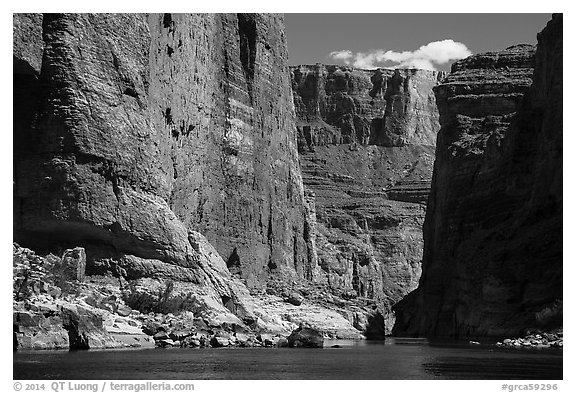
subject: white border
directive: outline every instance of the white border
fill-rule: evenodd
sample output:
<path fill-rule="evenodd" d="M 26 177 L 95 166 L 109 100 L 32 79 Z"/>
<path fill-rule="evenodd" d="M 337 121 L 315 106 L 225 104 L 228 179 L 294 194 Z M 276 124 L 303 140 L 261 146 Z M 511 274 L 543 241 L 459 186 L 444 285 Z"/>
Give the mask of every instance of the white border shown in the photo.
<path fill-rule="evenodd" d="M 0 299 L 5 320 L 0 326 L 4 343 L 1 359 L 0 386 L 7 392 L 13 391 L 12 370 L 11 285 L 12 198 L 10 190 L 12 183 L 12 81 L 10 69 L 12 62 L 8 57 L 12 50 L 12 12 L 166 12 L 270 12 L 315 13 L 335 12 L 340 13 L 403 13 L 413 11 L 420 13 L 564 13 L 564 46 L 570 50 L 564 51 L 564 91 L 565 123 L 564 146 L 576 146 L 576 132 L 571 115 L 574 107 L 573 95 L 576 90 L 572 69 L 574 64 L 574 9 L 568 1 L 551 0 L 538 2 L 518 1 L 485 0 L 472 3 L 459 0 L 436 1 L 412 0 L 407 2 L 387 1 L 352 2 L 295 0 L 282 2 L 260 1 L 181 1 L 166 3 L 159 1 L 154 2 L 106 0 L 92 2 L 66 1 L 38 1 L 12 2 L 8 0 L 1 5 L 4 12 L 0 13 L 2 54 L 6 57 L 2 64 L 3 90 L 1 107 L 5 126 L 2 134 L 0 176 L 2 188 L 2 222 L 1 229 L 2 283 L 3 293 Z M 196 391 L 268 391 L 272 389 L 281 391 L 348 392 L 369 389 L 393 392 L 437 390 L 443 392 L 502 392 L 501 383 L 508 382 L 520 385 L 522 381 L 475 381 L 465 381 L 240 381 L 196 381 Z M 570 280 L 574 275 L 575 252 L 571 247 L 572 224 L 576 222 L 576 204 L 572 203 L 576 194 L 573 175 L 575 171 L 575 154 L 568 150 L 564 164 L 564 192 L 566 199 L 564 205 L 564 260 L 569 262 L 564 264 L 565 307 L 564 328 L 566 337 L 564 353 L 564 381 L 559 381 L 559 392 L 575 391 L 574 364 L 574 325 L 572 321 L 574 314 L 574 294 Z M 524 381 L 529 384 L 538 381 Z"/>

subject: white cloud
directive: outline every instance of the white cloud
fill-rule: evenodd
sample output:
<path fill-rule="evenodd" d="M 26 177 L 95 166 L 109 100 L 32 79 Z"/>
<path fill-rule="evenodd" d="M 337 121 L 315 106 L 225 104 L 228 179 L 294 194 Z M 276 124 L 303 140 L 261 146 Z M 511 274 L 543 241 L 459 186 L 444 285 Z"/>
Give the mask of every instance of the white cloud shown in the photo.
<path fill-rule="evenodd" d="M 473 53 L 462 42 L 456 42 L 451 39 L 431 42 L 414 51 L 405 51 L 399 52 L 390 50 L 386 51 L 379 49 L 366 52 L 358 52 L 354 54 L 348 50 L 343 50 L 330 53 L 330 57 L 336 60 L 342 60 L 347 65 L 351 64 L 358 68 L 371 69 L 380 67 L 385 68 L 415 68 L 435 70 L 437 65 L 440 65 L 455 61 L 469 56 Z"/>
<path fill-rule="evenodd" d="M 431 70 L 435 70 L 436 68 L 433 64 L 431 60 L 427 59 L 419 58 L 412 58 L 407 60 L 400 63 L 396 68 L 411 68 Z"/>
<path fill-rule="evenodd" d="M 353 57 L 353 53 L 349 50 L 341 50 L 339 51 L 334 51 L 329 54 L 329 57 L 331 57 L 336 60 L 342 60 L 346 65 L 350 64 L 350 59 Z"/>
<path fill-rule="evenodd" d="M 353 63 L 354 67 L 366 69 L 370 69 L 379 67 L 375 64 L 382 61 L 380 60 L 384 53 L 381 49 L 376 51 L 369 52 L 367 53 L 359 52 L 355 54 Z"/>

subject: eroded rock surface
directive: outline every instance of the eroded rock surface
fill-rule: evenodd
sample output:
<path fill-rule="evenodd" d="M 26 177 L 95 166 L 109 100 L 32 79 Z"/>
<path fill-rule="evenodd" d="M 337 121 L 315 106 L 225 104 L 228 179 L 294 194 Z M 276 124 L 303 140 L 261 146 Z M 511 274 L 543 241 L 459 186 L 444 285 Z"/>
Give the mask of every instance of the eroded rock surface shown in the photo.
<path fill-rule="evenodd" d="M 300 327 L 292 332 L 288 338 L 288 343 L 290 347 L 317 348 L 323 348 L 324 342 L 322 335 L 316 330 L 312 328 L 306 327 Z"/>
<path fill-rule="evenodd" d="M 438 135 L 434 175 L 424 228 L 424 247 L 423 270 L 418 289 L 405 298 L 397 307 L 395 333 L 432 336 L 519 336 L 527 328 L 551 329 L 562 324 L 562 288 L 562 15 L 555 15 L 538 37 L 538 46 L 518 45 L 500 52 L 476 55 L 455 63 L 449 76 L 436 90 L 442 128 Z"/>
<path fill-rule="evenodd" d="M 419 278 L 422 253 L 422 228 L 432 172 L 436 134 L 440 127 L 433 88 L 445 74 L 420 70 L 360 70 L 347 67 L 316 65 L 291 67 L 298 132 L 298 144 L 307 200 L 312 201 L 314 236 L 318 266 L 317 281 L 326 283 L 337 296 L 380 305 L 386 318 L 386 331 L 390 332 L 394 319 L 390 306 L 416 287 Z"/>
<path fill-rule="evenodd" d="M 78 253 L 84 249 L 78 248 L 63 251 L 63 258 L 53 254 L 42 256 L 15 244 L 13 252 L 13 301 L 14 349 L 84 349 L 130 347 L 206 347 L 239 346 L 246 347 L 269 346 L 287 346 L 287 336 L 301 324 L 312 327 L 325 336 L 331 338 L 364 339 L 362 332 L 370 330 L 374 325 L 359 325 L 353 322 L 355 317 L 367 322 L 366 315 L 374 314 L 370 308 L 357 309 L 357 315 L 350 313 L 351 305 L 338 308 L 315 299 L 305 299 L 295 291 L 291 295 L 302 302 L 297 306 L 280 297 L 272 295 L 251 296 L 246 288 L 228 273 L 214 276 L 215 284 L 201 284 L 162 278 L 143 278 L 127 280 L 122 277 L 92 275 L 79 279 L 61 276 L 63 261 L 71 254 Z M 206 242 L 196 234 L 197 241 L 203 245 L 199 249 L 207 259 L 221 259 L 215 265 L 225 266 L 223 261 Z M 222 280 L 238 286 L 232 293 L 228 287 L 217 287 Z M 243 293 L 242 299 L 231 297 Z"/>
<path fill-rule="evenodd" d="M 349 67 L 317 64 L 313 66 L 297 66 L 291 67 L 293 89 L 296 94 L 294 99 L 299 129 L 299 144 L 301 150 L 313 150 L 318 146 L 357 143 L 361 145 L 397 146 L 412 145 L 434 145 L 438 128 L 438 114 L 432 89 L 445 74 L 439 72 L 413 69 L 396 70 L 380 69 L 372 71 L 356 69 Z"/>
<path fill-rule="evenodd" d="M 174 281 L 173 288 L 196 298 L 221 319 L 237 318 L 243 324 L 256 324 L 248 288 L 264 290 L 270 275 L 280 280 L 312 278 L 316 262 L 309 237 L 305 232 L 308 218 L 297 154 L 295 125 L 282 16 L 269 14 L 14 14 L 14 240 L 43 254 L 79 246 L 85 254 L 64 256 L 62 270 L 70 280 L 87 276 L 114 276 L 143 299 Z"/>
<path fill-rule="evenodd" d="M 121 261 L 126 272 L 148 264 L 154 270 L 195 267 L 189 256 L 194 253 L 188 237 L 188 229 L 204 234 L 223 258 L 238 267 L 249 287 L 264 287 L 268 276 L 276 273 L 293 277 L 312 276 L 307 241 L 304 235 L 305 219 L 304 196 L 298 163 L 293 110 L 282 16 L 243 14 L 121 14 L 117 15 L 89 14 L 14 14 L 15 145 L 14 228 L 15 242 L 38 249 L 79 246 L 86 248 L 89 274 L 107 263 Z"/>

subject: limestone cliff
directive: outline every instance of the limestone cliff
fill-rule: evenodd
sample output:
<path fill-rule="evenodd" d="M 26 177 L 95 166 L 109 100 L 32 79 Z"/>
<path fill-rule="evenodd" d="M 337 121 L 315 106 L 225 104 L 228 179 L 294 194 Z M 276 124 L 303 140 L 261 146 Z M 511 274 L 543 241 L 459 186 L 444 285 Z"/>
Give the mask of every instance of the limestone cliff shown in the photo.
<path fill-rule="evenodd" d="M 81 306 L 109 321 L 125 317 L 139 326 L 155 325 L 144 334 L 157 334 L 158 323 L 166 324 L 165 333 L 191 321 L 189 313 L 194 315 L 194 328 L 206 339 L 221 343 L 217 334 L 237 334 L 236 330 L 286 335 L 301 324 L 311 325 L 330 337 L 357 338 L 364 332 L 383 332 L 370 321 L 375 312 L 370 306 L 351 309 L 346 301 L 314 288 L 318 268 L 315 247 L 314 198 L 305 197 L 298 158 L 295 118 L 282 16 L 275 15 L 241 14 L 116 14 L 14 14 L 14 230 L 15 250 L 27 250 L 23 263 L 20 251 L 14 253 L 14 323 L 15 345 L 20 348 L 45 348 L 75 344 L 61 340 L 63 306 Z M 38 284 L 22 299 L 18 289 L 36 267 L 59 266 L 65 249 L 85 249 L 86 281 L 69 284 L 55 278 L 56 289 Z M 54 336 L 41 326 L 45 319 L 54 317 Z M 116 346 L 108 336 L 104 341 L 93 342 L 87 346 Z M 183 313 L 186 321 L 168 322 L 173 312 Z M 158 337 L 155 344 L 168 345 L 168 337 Z M 32 323 L 24 326 L 28 311 L 33 310 Z M 103 322 L 96 316 L 94 320 L 97 327 Z"/>
<path fill-rule="evenodd" d="M 449 76 L 435 89 L 442 127 L 438 135 L 433 179 L 424 228 L 424 245 L 423 270 L 418 289 L 396 306 L 397 318 L 395 333 L 425 336 L 482 336 L 519 335 L 525 328 L 556 328 L 562 321 L 562 15 L 555 15 L 538 37 L 537 49 L 527 45 L 514 46 L 501 52 L 476 55 L 455 63 Z"/>
<path fill-rule="evenodd" d="M 412 69 L 397 70 L 381 69 L 370 71 L 341 66 L 335 66 L 318 64 L 313 66 L 291 66 L 293 90 L 297 93 L 294 98 L 299 130 L 299 144 L 301 149 L 313 150 L 317 146 L 348 144 L 353 143 L 395 147 L 409 145 L 434 145 L 438 128 L 438 114 L 432 89 L 445 74 L 440 72 Z"/>
<path fill-rule="evenodd" d="M 15 141 L 14 146 L 14 240 L 25 246 L 41 249 L 82 245 L 87 250 L 91 271 L 117 263 L 134 279 L 144 274 L 132 260 L 141 259 L 161 270 L 174 271 L 172 266 L 194 267 L 189 256 L 194 253 L 186 232 L 193 229 L 204 234 L 231 267 L 238 267 L 250 287 L 262 287 L 270 274 L 310 277 L 315 267 L 309 264 L 308 242 L 304 235 L 306 213 L 296 146 L 294 118 L 282 17 L 277 15 L 225 14 L 188 15 L 98 14 L 14 14 Z"/>
<path fill-rule="evenodd" d="M 381 70 L 369 71 L 337 66 L 318 65 L 311 66 L 296 66 L 291 68 L 298 132 L 298 143 L 304 183 L 310 197 L 314 196 L 316 210 L 315 241 L 320 269 L 316 280 L 326 283 L 334 291 L 345 297 L 357 296 L 367 302 L 380 305 L 387 316 L 387 329 L 391 328 L 393 321 L 390 306 L 416 287 L 420 274 L 420 263 L 422 255 L 422 227 L 432 171 L 436 133 L 440 127 L 433 88 L 444 75 L 436 72 L 419 70 Z"/>

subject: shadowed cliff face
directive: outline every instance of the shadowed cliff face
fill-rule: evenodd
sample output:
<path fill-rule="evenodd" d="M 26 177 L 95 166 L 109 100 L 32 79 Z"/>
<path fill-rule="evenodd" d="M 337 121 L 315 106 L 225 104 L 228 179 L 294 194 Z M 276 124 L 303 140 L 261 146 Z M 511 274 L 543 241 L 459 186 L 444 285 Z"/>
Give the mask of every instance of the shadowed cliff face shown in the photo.
<path fill-rule="evenodd" d="M 537 50 L 527 45 L 514 46 L 502 52 L 476 55 L 455 63 L 449 76 L 435 89 L 442 127 L 438 135 L 433 181 L 424 228 L 424 245 L 423 270 L 419 287 L 396 306 L 397 320 L 394 333 L 427 336 L 519 335 L 523 329 L 556 327 L 562 323 L 562 15 L 557 15 L 538 36 Z"/>
<path fill-rule="evenodd" d="M 312 278 L 313 267 L 309 263 L 308 240 L 304 237 L 306 213 L 295 140 L 295 128 L 282 17 L 274 15 L 222 14 L 190 15 L 174 14 L 146 15 L 130 14 L 116 15 L 62 14 L 14 15 L 15 146 L 14 240 L 35 249 L 80 245 L 86 247 L 93 271 L 133 256 L 159 265 L 194 266 L 188 230 L 202 231 L 226 261 L 232 254 L 249 286 L 262 287 L 270 274 Z M 139 274 L 132 264 L 127 270 Z"/>
<path fill-rule="evenodd" d="M 298 132 L 298 144 L 304 183 L 309 196 L 314 197 L 316 210 L 315 241 L 319 266 L 318 281 L 326 282 L 332 290 L 346 297 L 351 295 L 382 305 L 387 315 L 387 330 L 391 329 L 394 315 L 390 313 L 390 306 L 416 287 L 420 274 L 420 263 L 422 255 L 422 227 L 434 160 L 434 146 L 439 125 L 435 97 L 432 89 L 443 75 L 435 72 L 419 70 L 384 70 L 368 71 L 336 66 L 315 65 L 291 67 Z"/>

